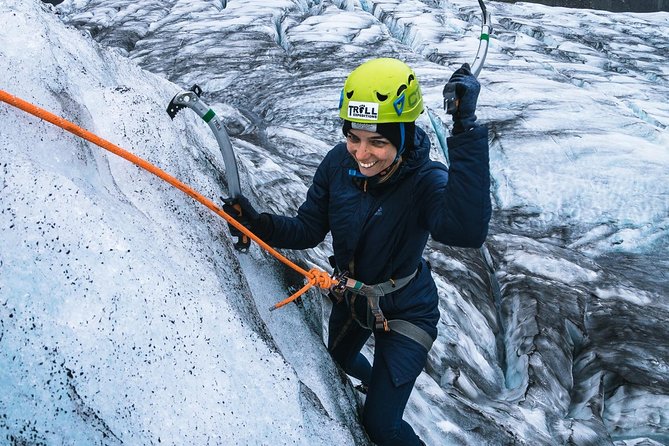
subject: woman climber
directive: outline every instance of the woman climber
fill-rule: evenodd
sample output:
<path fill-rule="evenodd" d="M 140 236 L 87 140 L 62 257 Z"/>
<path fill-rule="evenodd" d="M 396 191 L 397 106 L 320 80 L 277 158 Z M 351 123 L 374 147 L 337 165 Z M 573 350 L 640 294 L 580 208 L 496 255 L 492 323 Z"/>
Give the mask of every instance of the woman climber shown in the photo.
<path fill-rule="evenodd" d="M 348 76 L 341 94 L 339 113 L 346 142 L 336 145 L 325 157 L 317 169 L 305 200 L 294 217 L 257 212 L 244 196 L 238 199 L 242 215 L 230 204 L 223 209 L 273 247 L 295 249 L 313 248 L 323 241 L 329 231 L 332 235 L 333 265 L 344 282 L 330 293 L 334 303 L 329 321 L 328 350 L 345 372 L 361 381 L 366 391 L 362 422 L 371 440 L 378 445 L 419 445 L 423 443 L 402 416 L 414 384 L 425 365 L 432 341 L 436 339 L 439 316 L 437 288 L 422 254 L 429 236 L 446 245 L 479 248 L 486 238 L 491 211 L 487 128 L 476 124 L 475 110 L 480 86 L 466 63 L 454 73 L 444 90 L 456 92 L 452 136 L 447 139 L 450 168 L 429 159 L 430 143 L 425 133 L 415 122 L 424 109 L 419 83 L 413 70 L 398 59 L 382 58 L 363 63 Z M 373 365 L 360 352 L 372 333 L 376 336 Z M 345 280 L 352 281 L 360 286 L 343 286 Z"/>

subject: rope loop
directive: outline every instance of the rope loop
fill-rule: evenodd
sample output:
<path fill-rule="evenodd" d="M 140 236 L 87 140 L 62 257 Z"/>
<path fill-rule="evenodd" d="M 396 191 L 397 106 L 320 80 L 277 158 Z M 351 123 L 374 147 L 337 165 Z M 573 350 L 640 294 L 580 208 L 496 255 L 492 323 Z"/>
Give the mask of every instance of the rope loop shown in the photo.
<path fill-rule="evenodd" d="M 333 280 L 327 272 L 314 268 L 309 271 L 309 280 L 313 285 L 317 285 L 323 289 L 329 289 L 338 282 Z"/>

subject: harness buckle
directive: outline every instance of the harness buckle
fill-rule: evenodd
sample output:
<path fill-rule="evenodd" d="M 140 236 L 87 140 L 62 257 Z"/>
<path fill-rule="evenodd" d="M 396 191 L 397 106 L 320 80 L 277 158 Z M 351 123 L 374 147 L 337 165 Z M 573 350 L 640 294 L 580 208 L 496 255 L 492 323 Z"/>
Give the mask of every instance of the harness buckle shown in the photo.
<path fill-rule="evenodd" d="M 338 282 L 330 288 L 331 295 L 336 299 L 336 303 L 340 303 L 344 298 L 344 294 L 346 290 L 346 285 L 348 278 L 348 271 L 344 271 L 336 275 L 333 272 L 332 278 Z"/>
<path fill-rule="evenodd" d="M 338 282 L 333 286 L 332 285 L 331 290 L 336 293 L 343 294 L 346 290 L 346 286 L 348 278 L 348 271 L 344 271 L 340 273 L 332 275 L 332 278 Z"/>
<path fill-rule="evenodd" d="M 388 322 L 384 315 L 383 314 L 380 310 L 378 312 L 374 312 L 375 324 L 375 330 L 379 331 L 390 332 L 390 327 L 388 326 Z"/>

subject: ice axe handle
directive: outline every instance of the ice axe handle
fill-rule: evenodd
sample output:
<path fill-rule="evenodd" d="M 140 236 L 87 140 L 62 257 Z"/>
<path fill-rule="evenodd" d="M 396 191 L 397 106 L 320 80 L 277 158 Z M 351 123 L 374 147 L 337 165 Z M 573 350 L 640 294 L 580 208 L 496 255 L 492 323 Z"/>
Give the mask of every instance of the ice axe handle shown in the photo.
<path fill-rule="evenodd" d="M 470 69 L 474 77 L 478 77 L 485 61 L 489 45 L 489 37 L 493 30 L 491 23 L 491 15 L 487 10 L 483 0 L 478 0 L 479 5 L 482 13 L 482 24 L 478 50 L 474 61 Z M 459 100 L 456 96 L 454 85 L 452 89 L 445 87 L 443 92 L 444 100 L 444 107 L 448 115 L 453 115 L 458 111 L 459 105 Z"/>
<path fill-rule="evenodd" d="M 234 244 L 235 249 L 241 252 L 248 252 L 250 245 L 251 241 L 249 237 L 244 234 L 238 234 L 237 240 Z M 242 215 L 242 209 L 239 203 L 234 203 L 233 207 L 238 213 L 241 218 Z"/>
<path fill-rule="evenodd" d="M 449 115 L 454 115 L 458 110 L 460 99 L 456 96 L 455 85 L 451 85 L 447 84 L 443 91 L 444 104 L 444 108 Z"/>
<path fill-rule="evenodd" d="M 224 204 L 223 207 L 223 211 L 236 220 L 240 224 L 246 227 L 249 227 L 244 224 L 242 216 L 243 211 L 241 205 L 238 203 L 237 198 L 227 198 L 221 197 Z M 241 252 L 248 252 L 251 242 L 250 237 L 243 233 L 229 222 L 228 225 L 231 237 L 236 238 L 236 240 L 233 244 L 235 249 Z"/>
<path fill-rule="evenodd" d="M 446 98 L 445 96 L 444 101 L 444 108 L 446 109 L 446 113 L 450 115 L 452 115 L 456 113 L 458 109 L 459 105 L 459 99 L 455 98 Z"/>

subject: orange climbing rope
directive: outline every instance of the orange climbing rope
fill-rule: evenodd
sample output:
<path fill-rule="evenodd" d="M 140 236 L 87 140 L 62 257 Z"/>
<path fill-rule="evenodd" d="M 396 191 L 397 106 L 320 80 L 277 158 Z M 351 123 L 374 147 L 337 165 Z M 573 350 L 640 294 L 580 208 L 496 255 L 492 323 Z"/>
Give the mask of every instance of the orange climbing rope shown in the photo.
<path fill-rule="evenodd" d="M 258 244 L 281 262 L 307 278 L 307 284 L 294 294 L 271 307 L 270 311 L 281 307 L 296 299 L 316 285 L 326 290 L 337 283 L 327 273 L 316 268 L 307 271 L 285 257 L 267 244 L 210 200 L 189 186 L 175 178 L 153 164 L 86 130 L 69 121 L 8 93 L 0 89 L 0 100 L 61 128 L 127 160 L 141 168 L 153 174 L 185 193 L 223 218 L 229 223 Z"/>

